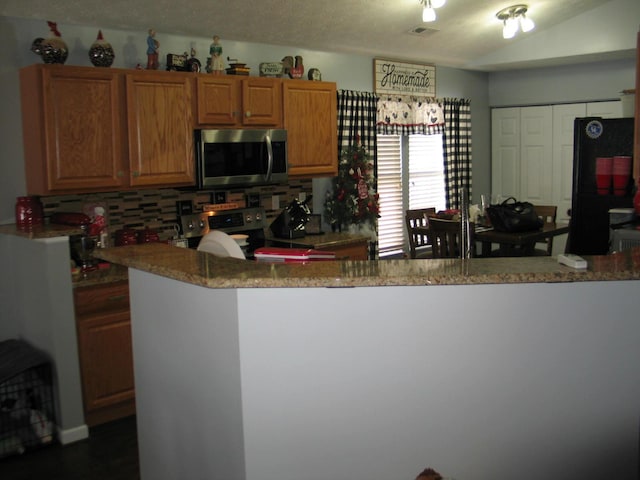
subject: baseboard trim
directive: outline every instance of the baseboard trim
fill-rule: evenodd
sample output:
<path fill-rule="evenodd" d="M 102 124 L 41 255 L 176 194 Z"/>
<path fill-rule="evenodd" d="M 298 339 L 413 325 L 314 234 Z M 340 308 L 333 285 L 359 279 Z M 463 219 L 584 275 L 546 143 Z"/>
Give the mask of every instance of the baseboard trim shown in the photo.
<path fill-rule="evenodd" d="M 58 437 L 62 445 L 64 445 L 85 439 L 89 437 L 89 427 L 85 424 L 80 425 L 80 426 L 69 429 L 58 429 Z"/>

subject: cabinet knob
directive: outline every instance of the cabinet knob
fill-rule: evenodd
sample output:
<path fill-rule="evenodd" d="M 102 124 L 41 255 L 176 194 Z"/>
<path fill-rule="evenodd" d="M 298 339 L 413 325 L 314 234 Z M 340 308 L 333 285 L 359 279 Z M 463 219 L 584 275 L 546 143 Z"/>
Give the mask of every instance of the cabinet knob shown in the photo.
<path fill-rule="evenodd" d="M 246 111 L 245 114 L 245 115 L 247 118 L 251 117 L 251 113 L 250 111 Z"/>
<path fill-rule="evenodd" d="M 132 176 L 135 177 L 141 176 L 139 175 L 141 174 L 137 171 L 133 171 L 135 172 L 132 172 Z"/>

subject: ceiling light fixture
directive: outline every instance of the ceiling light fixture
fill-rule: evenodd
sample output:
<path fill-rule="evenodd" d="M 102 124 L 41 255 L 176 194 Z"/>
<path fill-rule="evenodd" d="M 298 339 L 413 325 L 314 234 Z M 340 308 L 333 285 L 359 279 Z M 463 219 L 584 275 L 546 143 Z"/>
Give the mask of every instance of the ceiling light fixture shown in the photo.
<path fill-rule="evenodd" d="M 535 28 L 535 24 L 530 18 L 526 17 L 526 13 L 528 10 L 528 6 L 523 4 L 518 4 L 500 10 L 496 15 L 497 18 L 503 22 L 503 38 L 509 39 L 514 37 L 520 28 L 524 32 L 529 32 Z"/>
<path fill-rule="evenodd" d="M 423 9 L 422 18 L 423 22 L 432 22 L 436 20 L 436 14 L 435 9 L 441 7 L 445 4 L 446 0 L 419 0 L 421 5 L 423 5 Z"/>

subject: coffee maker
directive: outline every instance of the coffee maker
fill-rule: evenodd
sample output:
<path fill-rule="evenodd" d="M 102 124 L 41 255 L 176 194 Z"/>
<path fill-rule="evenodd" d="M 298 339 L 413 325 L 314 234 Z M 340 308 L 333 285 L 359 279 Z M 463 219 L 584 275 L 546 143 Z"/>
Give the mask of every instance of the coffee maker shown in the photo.
<path fill-rule="evenodd" d="M 308 204 L 312 197 L 310 195 L 304 202 L 300 202 L 298 199 L 294 199 L 279 215 L 271 224 L 270 228 L 274 236 L 278 238 L 289 239 L 305 237 L 306 233 L 305 228 L 306 224 L 309 220 L 311 213 Z"/>

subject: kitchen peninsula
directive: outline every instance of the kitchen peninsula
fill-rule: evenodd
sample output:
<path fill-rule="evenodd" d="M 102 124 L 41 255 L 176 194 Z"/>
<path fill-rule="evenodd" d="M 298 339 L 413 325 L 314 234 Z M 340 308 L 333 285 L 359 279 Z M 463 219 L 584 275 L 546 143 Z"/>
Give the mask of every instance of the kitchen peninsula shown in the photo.
<path fill-rule="evenodd" d="M 106 260 L 129 267 L 141 479 L 203 478 L 233 480 L 326 480 L 410 478 L 427 465 L 454 478 L 538 480 L 541 467 L 560 478 L 610 477 L 632 478 L 638 470 L 638 420 L 640 400 L 640 323 L 637 318 L 637 301 L 640 284 L 640 249 L 604 257 L 589 257 L 586 272 L 558 265 L 554 258 L 441 260 L 329 261 L 293 265 L 249 262 L 160 245 L 111 248 L 98 253 Z"/>

